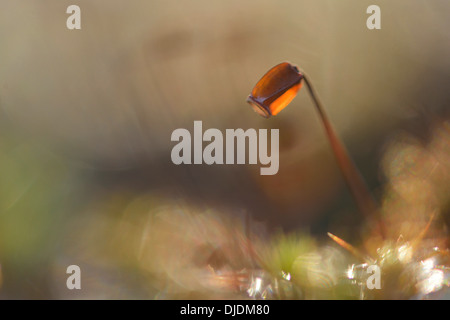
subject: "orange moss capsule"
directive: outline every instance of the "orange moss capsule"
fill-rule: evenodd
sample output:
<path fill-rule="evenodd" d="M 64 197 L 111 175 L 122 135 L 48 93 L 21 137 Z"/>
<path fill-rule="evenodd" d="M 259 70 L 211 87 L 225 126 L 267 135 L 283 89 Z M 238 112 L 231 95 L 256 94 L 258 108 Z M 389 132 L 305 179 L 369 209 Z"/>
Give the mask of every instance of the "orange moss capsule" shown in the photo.
<path fill-rule="evenodd" d="M 289 104 L 296 95 L 302 85 L 303 74 L 299 71 L 297 67 L 287 62 L 283 62 L 270 69 L 258 82 L 253 89 L 247 100 L 248 103 L 251 104 L 255 111 L 264 117 L 268 118 L 273 115 L 276 115 Z"/>

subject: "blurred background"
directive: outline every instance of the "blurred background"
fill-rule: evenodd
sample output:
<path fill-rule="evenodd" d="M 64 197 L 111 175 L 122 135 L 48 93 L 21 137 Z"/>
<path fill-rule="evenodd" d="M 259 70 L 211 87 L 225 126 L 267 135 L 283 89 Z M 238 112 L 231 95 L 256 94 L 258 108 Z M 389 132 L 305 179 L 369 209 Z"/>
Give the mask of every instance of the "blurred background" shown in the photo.
<path fill-rule="evenodd" d="M 326 232 L 336 234 L 357 246 L 369 242 L 370 227 L 357 210 L 341 176 L 308 93 L 302 89 L 290 106 L 268 121 L 254 113 L 245 101 L 253 86 L 268 69 L 282 61 L 291 61 L 309 74 L 337 130 L 372 191 L 389 226 L 388 237 L 394 241 L 401 235 L 408 239 L 420 234 L 433 216 L 426 239 L 448 246 L 450 151 L 450 40 L 450 2 L 417 0 L 377 1 L 381 9 L 381 30 L 366 29 L 366 9 L 374 1 L 357 0 L 236 1 L 174 1 L 66 0 L 20 1 L 0 0 L 0 298 L 170 299 L 175 298 L 255 298 L 242 283 L 255 276 L 248 270 L 273 270 L 268 262 L 279 261 L 271 254 L 287 247 L 298 263 L 298 252 L 313 252 L 339 261 L 324 272 L 331 283 L 348 257 L 331 244 Z M 259 165 L 174 165 L 170 159 L 172 131 L 180 127 L 193 131 L 193 120 L 203 120 L 203 128 L 280 129 L 280 170 L 275 176 L 260 176 Z M 73 263 L 82 269 L 82 290 L 66 290 L 66 268 Z M 81 30 L 66 29 L 67 8 L 72 3 L 81 7 Z M 316 298 L 298 291 L 292 298 Z M 299 286 L 305 285 L 303 272 L 296 279 Z"/>

